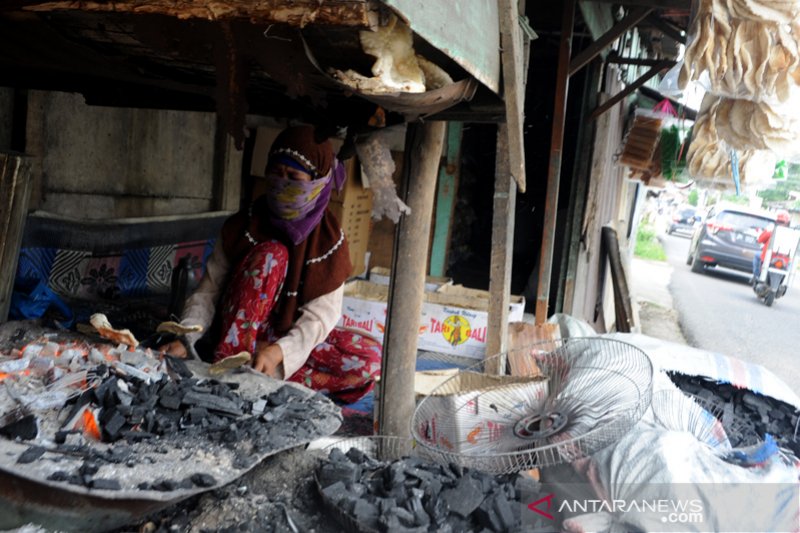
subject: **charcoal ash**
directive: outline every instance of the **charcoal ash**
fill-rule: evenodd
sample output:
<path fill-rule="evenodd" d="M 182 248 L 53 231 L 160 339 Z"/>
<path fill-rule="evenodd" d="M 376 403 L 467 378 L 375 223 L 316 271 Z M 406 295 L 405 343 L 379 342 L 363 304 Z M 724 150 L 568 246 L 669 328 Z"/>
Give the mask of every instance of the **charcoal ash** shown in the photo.
<path fill-rule="evenodd" d="M 320 450 L 306 450 L 301 446 L 267 458 L 246 474 L 230 484 L 188 499 L 117 532 L 148 531 L 155 533 L 166 533 L 174 531 L 197 533 L 226 533 L 230 532 L 289 533 L 296 531 L 323 533 L 341 533 L 341 526 L 322 512 L 323 504 L 319 497 L 313 475 L 319 463 L 326 455 Z"/>
<path fill-rule="evenodd" d="M 758 439 L 764 439 L 766 434 L 772 435 L 780 446 L 790 449 L 796 456 L 800 457 L 800 434 L 797 433 L 800 413 L 795 407 L 785 402 L 745 389 L 737 388 L 730 384 L 714 381 L 698 376 L 692 376 L 676 373 L 669 373 L 669 377 L 683 392 L 699 398 L 704 402 L 714 406 L 714 410 L 722 413 L 721 422 L 733 446 L 738 447 L 756 444 Z"/>
<path fill-rule="evenodd" d="M 520 502 L 523 491 L 535 492 L 536 482 L 517 475 L 496 476 L 456 465 L 441 465 L 412 456 L 389 462 L 375 460 L 355 449 L 350 449 L 346 454 L 335 448 L 326 460 L 321 462 L 316 474 L 323 500 L 335 508 L 334 514 L 340 518 L 342 514 L 367 529 L 382 531 L 508 531 L 521 527 Z"/>

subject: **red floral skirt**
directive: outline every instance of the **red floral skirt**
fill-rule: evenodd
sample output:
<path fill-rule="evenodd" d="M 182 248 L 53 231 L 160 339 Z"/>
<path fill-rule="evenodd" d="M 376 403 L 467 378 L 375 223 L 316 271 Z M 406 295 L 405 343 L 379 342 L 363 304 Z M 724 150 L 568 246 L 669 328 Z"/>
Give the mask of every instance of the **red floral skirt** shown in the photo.
<path fill-rule="evenodd" d="M 224 296 L 221 312 L 223 337 L 215 349 L 215 361 L 245 351 L 255 353 L 257 341 L 275 342 L 279 337 L 273 332 L 270 321 L 281 293 L 288 265 L 288 252 L 285 246 L 278 241 L 270 240 L 256 245 L 241 262 L 229 284 Z M 373 339 L 345 329 L 335 328 L 324 341 L 313 349 L 304 366 L 287 379 L 323 393 L 342 403 L 353 403 L 372 390 L 376 377 L 380 375 L 382 346 Z"/>

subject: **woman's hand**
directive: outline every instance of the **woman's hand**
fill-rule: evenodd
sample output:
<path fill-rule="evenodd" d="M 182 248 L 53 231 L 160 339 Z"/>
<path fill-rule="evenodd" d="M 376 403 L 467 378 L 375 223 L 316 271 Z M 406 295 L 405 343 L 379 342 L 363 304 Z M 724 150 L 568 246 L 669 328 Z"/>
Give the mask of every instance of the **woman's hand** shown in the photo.
<path fill-rule="evenodd" d="M 278 372 L 278 368 L 283 362 L 283 353 L 281 347 L 277 344 L 271 344 L 258 342 L 257 344 L 255 357 L 253 361 L 253 366 L 254 370 L 261 372 L 271 377 L 282 380 L 283 376 Z"/>
<path fill-rule="evenodd" d="M 159 351 L 175 357 L 182 358 L 186 358 L 188 354 L 185 345 L 179 340 L 175 340 L 167 344 L 159 347 Z"/>

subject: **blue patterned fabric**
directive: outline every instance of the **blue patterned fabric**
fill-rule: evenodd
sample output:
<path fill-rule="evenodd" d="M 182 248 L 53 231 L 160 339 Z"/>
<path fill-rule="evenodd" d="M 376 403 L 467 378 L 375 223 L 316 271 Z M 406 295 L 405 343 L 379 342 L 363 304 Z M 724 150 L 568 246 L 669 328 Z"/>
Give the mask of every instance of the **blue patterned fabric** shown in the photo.
<path fill-rule="evenodd" d="M 227 215 L 189 217 L 180 220 L 132 222 L 76 222 L 32 215 L 27 220 L 15 280 L 15 289 L 33 288 L 41 281 L 58 294 L 71 300 L 102 301 L 117 301 L 170 295 L 172 271 L 181 259 L 188 256 L 196 280 L 200 279 L 220 228 Z"/>

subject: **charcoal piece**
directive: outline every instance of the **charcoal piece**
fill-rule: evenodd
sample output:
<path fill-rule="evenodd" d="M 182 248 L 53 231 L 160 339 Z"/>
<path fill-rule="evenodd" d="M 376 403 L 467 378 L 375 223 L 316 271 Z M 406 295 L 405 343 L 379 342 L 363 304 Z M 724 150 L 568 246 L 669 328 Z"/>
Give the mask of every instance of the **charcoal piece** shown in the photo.
<path fill-rule="evenodd" d="M 406 477 L 405 472 L 405 468 L 404 464 L 400 461 L 396 461 L 390 465 L 386 472 L 388 476 L 387 481 L 387 485 L 390 487 L 397 487 L 404 484 Z"/>
<path fill-rule="evenodd" d="M 357 448 L 352 447 L 346 452 L 346 457 L 352 462 L 358 464 L 362 464 L 366 462 L 367 458 L 366 454 Z"/>
<path fill-rule="evenodd" d="M 178 488 L 186 490 L 189 490 L 194 488 L 194 484 L 191 479 L 192 478 L 185 478 L 185 479 L 179 482 L 178 484 Z"/>
<path fill-rule="evenodd" d="M 184 422 L 188 421 L 189 424 L 195 425 L 200 424 L 208 415 L 208 410 L 204 408 L 193 407 L 186 410 L 184 414 Z"/>
<path fill-rule="evenodd" d="M 68 480 L 70 476 L 67 472 L 63 471 L 56 471 L 46 478 L 49 480 L 59 482 L 64 482 Z"/>
<path fill-rule="evenodd" d="M 67 436 L 71 434 L 76 432 L 76 430 L 70 431 L 60 430 L 55 432 L 54 439 L 55 443 L 60 445 L 65 443 L 67 439 Z"/>
<path fill-rule="evenodd" d="M 135 460 L 133 459 L 128 459 L 125 464 L 126 464 L 126 467 L 130 468 L 134 468 L 137 464 Z"/>
<path fill-rule="evenodd" d="M 126 415 L 129 424 L 133 426 L 139 425 L 144 423 L 145 417 L 148 411 L 148 410 L 145 406 L 132 406 L 128 415 Z M 120 413 L 123 413 L 122 409 L 119 409 Z"/>
<path fill-rule="evenodd" d="M 392 498 L 376 498 L 376 504 L 378 505 L 379 511 L 381 515 L 385 515 L 389 513 L 393 508 L 397 506 L 397 501 Z"/>
<path fill-rule="evenodd" d="M 151 485 L 150 484 L 146 482 L 143 482 L 139 484 L 138 483 L 137 488 L 140 490 L 149 490 L 151 489 Z"/>
<path fill-rule="evenodd" d="M 481 505 L 480 507 L 475 510 L 475 517 L 480 525 L 492 531 L 496 532 L 507 531 L 503 529 L 503 524 L 497 513 L 494 509 L 490 498 L 487 498 Z"/>
<path fill-rule="evenodd" d="M 358 499 L 352 512 L 355 519 L 364 526 L 371 529 L 375 529 L 378 527 L 379 515 L 378 506 L 363 499 Z"/>
<path fill-rule="evenodd" d="M 496 514 L 501 524 L 501 531 L 508 531 L 512 529 L 516 523 L 516 519 L 511 505 L 504 495 L 502 493 L 498 493 L 493 497 L 492 509 Z"/>
<path fill-rule="evenodd" d="M 360 476 L 361 471 L 360 466 L 347 461 L 345 462 L 331 462 L 323 465 L 319 472 L 319 479 L 323 488 L 340 481 L 346 485 L 355 483 Z"/>
<path fill-rule="evenodd" d="M 176 490 L 180 484 L 176 481 L 171 479 L 161 479 L 153 483 L 151 487 L 153 490 L 165 492 L 172 491 Z"/>
<path fill-rule="evenodd" d="M 354 483 L 347 486 L 347 490 L 348 494 L 356 498 L 360 498 L 369 492 L 365 484 L 359 483 Z"/>
<path fill-rule="evenodd" d="M 207 473 L 195 473 L 189 478 L 196 486 L 204 488 L 208 488 L 214 486 L 217 482 L 215 478 L 211 475 Z"/>
<path fill-rule="evenodd" d="M 113 490 L 111 491 L 121 490 L 121 486 L 118 480 L 114 479 L 108 479 L 101 478 L 97 479 L 93 479 L 89 485 L 90 488 L 98 490 Z"/>
<path fill-rule="evenodd" d="M 263 414 L 267 406 L 267 401 L 264 399 L 259 399 L 251 404 L 251 410 L 252 414 Z"/>
<path fill-rule="evenodd" d="M 346 493 L 345 485 L 342 481 L 338 481 L 326 487 L 324 487 L 321 491 L 324 497 L 330 501 L 335 503 L 344 497 Z"/>
<path fill-rule="evenodd" d="M 426 495 L 424 502 L 424 508 L 427 513 L 432 519 L 435 524 L 440 525 L 446 521 L 450 512 L 447 502 L 442 498 L 437 495 L 435 496 Z"/>
<path fill-rule="evenodd" d="M 466 518 L 479 507 L 487 495 L 482 491 L 478 481 L 470 476 L 465 476 L 460 478 L 457 484 L 454 488 L 447 489 L 442 492 L 441 496 L 446 502 L 450 510 L 458 515 Z"/>
<path fill-rule="evenodd" d="M 432 478 L 425 488 L 425 492 L 428 497 L 434 497 L 438 498 L 442 489 L 442 483 L 438 478 Z"/>
<path fill-rule="evenodd" d="M 20 455 L 17 460 L 17 463 L 22 464 L 28 464 L 40 458 L 45 452 L 45 448 L 38 446 L 31 446 L 23 452 Z"/>
<path fill-rule="evenodd" d="M 79 473 L 84 476 L 92 476 L 97 473 L 99 469 L 99 465 L 97 463 L 91 462 L 87 460 L 83 463 L 79 469 Z"/>
<path fill-rule="evenodd" d="M 412 497 L 407 502 L 407 507 L 415 515 L 415 526 L 428 526 L 430 523 L 430 517 L 424 508 L 422 501 L 423 491 L 416 489 L 411 489 Z"/>
<path fill-rule="evenodd" d="M 12 440 L 18 439 L 23 440 L 30 440 L 35 438 L 38 434 L 38 422 L 35 416 L 31 414 L 25 416 L 18 420 L 10 423 L 0 428 L 0 436 L 2 436 Z"/>
<path fill-rule="evenodd" d="M 195 407 L 201 407 L 214 412 L 229 414 L 235 416 L 240 416 L 244 413 L 232 400 L 208 394 L 199 393 L 194 391 L 189 391 L 184 396 L 182 400 L 183 404 Z"/>
<path fill-rule="evenodd" d="M 390 511 L 390 515 L 396 516 L 399 520 L 401 525 L 405 527 L 415 527 L 415 518 L 414 514 L 402 507 L 397 506 Z"/>
<path fill-rule="evenodd" d="M 281 388 L 267 396 L 266 398 L 270 406 L 278 406 L 293 402 L 302 401 L 305 399 L 305 394 L 292 386 L 284 385 Z"/>
<path fill-rule="evenodd" d="M 158 404 L 167 409 L 176 410 L 180 409 L 182 398 L 176 393 L 174 394 L 163 394 L 159 395 L 159 399 Z"/>
<path fill-rule="evenodd" d="M 110 417 L 106 417 L 106 420 L 102 421 L 102 430 L 106 441 L 113 442 L 120 438 L 120 432 L 127 422 L 126 418 L 115 409 L 112 413 Z"/>
<path fill-rule="evenodd" d="M 165 356 L 164 359 L 167 364 L 168 369 L 181 378 L 191 378 L 193 375 L 191 371 L 188 368 L 186 364 L 182 359 L 170 356 Z"/>
<path fill-rule="evenodd" d="M 456 463 L 451 462 L 449 465 L 450 470 L 452 471 L 455 476 L 461 478 L 464 474 L 464 472 L 462 467 Z"/>

